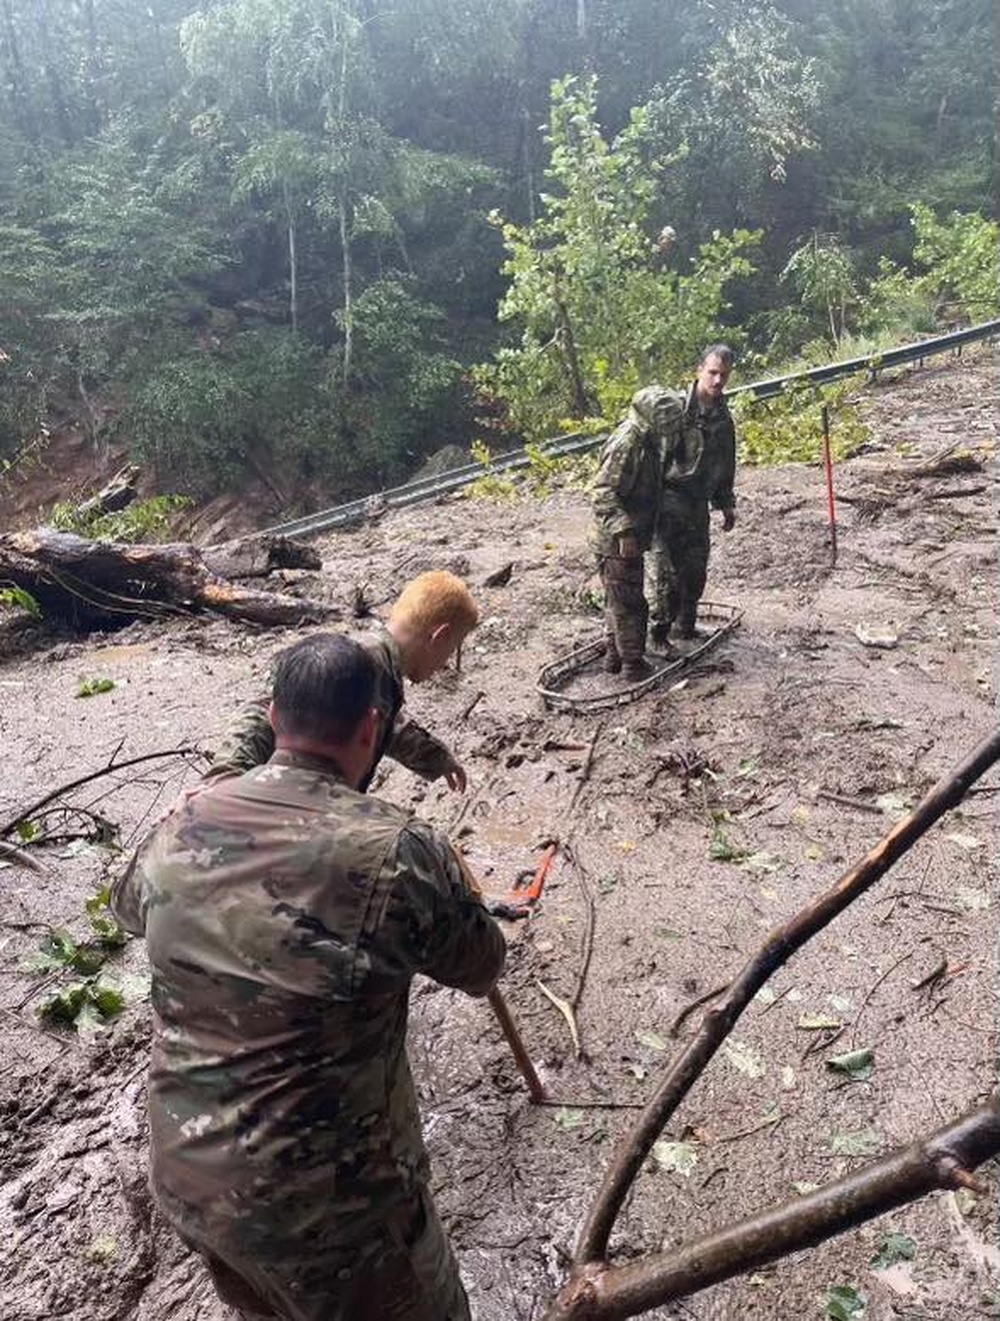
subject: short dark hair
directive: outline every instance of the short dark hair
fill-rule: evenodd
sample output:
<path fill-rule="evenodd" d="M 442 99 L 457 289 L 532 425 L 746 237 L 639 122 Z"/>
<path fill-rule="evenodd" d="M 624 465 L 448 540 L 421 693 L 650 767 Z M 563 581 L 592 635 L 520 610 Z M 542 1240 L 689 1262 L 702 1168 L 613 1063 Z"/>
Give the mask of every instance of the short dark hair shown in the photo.
<path fill-rule="evenodd" d="M 350 739 L 373 704 L 377 674 L 374 660 L 365 649 L 351 639 L 333 633 L 316 633 L 290 646 L 278 655 L 273 670 L 272 698 L 276 731 L 283 734 L 313 737 L 325 742 L 340 744 Z"/>
<path fill-rule="evenodd" d="M 724 366 L 731 369 L 735 362 L 735 354 L 733 349 L 725 343 L 714 343 L 704 349 L 698 361 L 699 368 L 712 356 L 718 357 Z"/>

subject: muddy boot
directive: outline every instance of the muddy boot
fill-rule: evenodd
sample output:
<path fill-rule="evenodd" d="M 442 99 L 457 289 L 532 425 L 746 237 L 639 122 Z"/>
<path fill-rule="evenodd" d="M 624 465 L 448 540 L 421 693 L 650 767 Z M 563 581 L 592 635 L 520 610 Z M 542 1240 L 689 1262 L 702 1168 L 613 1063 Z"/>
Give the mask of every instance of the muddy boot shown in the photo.
<path fill-rule="evenodd" d="M 629 682 L 638 682 L 650 676 L 653 671 L 653 667 L 644 657 L 640 657 L 627 660 L 623 663 L 622 678 Z"/>
<path fill-rule="evenodd" d="M 669 639 L 671 621 L 658 621 L 650 626 L 648 634 L 648 645 L 650 649 L 669 658 L 676 653 Z"/>
<path fill-rule="evenodd" d="M 622 668 L 622 659 L 617 647 L 615 640 L 609 636 L 606 642 L 606 647 L 603 660 L 603 668 L 606 673 L 611 674 L 617 674 L 621 672 Z"/>
<path fill-rule="evenodd" d="M 696 628 L 697 606 L 693 608 L 682 608 L 678 621 L 678 635 L 681 639 L 690 640 L 705 636 L 703 632 Z"/>

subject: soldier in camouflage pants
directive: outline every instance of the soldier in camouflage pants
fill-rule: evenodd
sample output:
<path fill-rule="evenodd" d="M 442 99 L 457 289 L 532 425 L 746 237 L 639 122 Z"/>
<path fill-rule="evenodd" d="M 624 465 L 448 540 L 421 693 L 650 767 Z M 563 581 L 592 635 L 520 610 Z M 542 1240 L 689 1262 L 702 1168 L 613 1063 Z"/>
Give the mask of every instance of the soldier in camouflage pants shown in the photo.
<path fill-rule="evenodd" d="M 662 498 L 664 472 L 682 410 L 678 396 L 658 385 L 650 385 L 635 393 L 627 417 L 611 435 L 602 450 L 594 492 L 595 548 L 604 591 L 607 634 L 605 666 L 610 673 L 622 672 L 625 679 L 639 680 L 651 672 L 644 655 L 646 645 L 647 605 L 643 590 L 643 554 L 650 546 Z"/>
<path fill-rule="evenodd" d="M 735 359 L 730 347 L 717 343 L 704 350 L 695 381 L 681 401 L 680 426 L 664 468 L 658 518 L 647 562 L 647 591 L 650 604 L 649 639 L 654 647 L 665 644 L 674 621 L 682 638 L 695 637 L 698 606 L 706 584 L 710 547 L 709 506 L 723 512 L 723 530 L 729 532 L 736 522 L 734 489 L 736 445 L 734 424 L 723 394 Z"/>
<path fill-rule="evenodd" d="M 158 1204 L 184 1239 L 205 1257 L 220 1296 L 244 1314 L 295 1321 L 470 1321 L 467 1299 L 427 1188 L 428 1166 L 405 1046 L 409 984 L 417 971 L 475 996 L 488 993 L 502 970 L 505 943 L 498 927 L 466 884 L 450 845 L 434 828 L 358 791 L 378 747 L 377 666 L 366 649 L 343 637 L 317 633 L 283 652 L 274 671 L 271 717 L 277 746 L 268 763 L 193 790 L 149 835 L 112 891 L 112 909 L 125 928 L 146 938 L 152 974 L 153 1048 L 149 1095 L 152 1185 Z"/>
<path fill-rule="evenodd" d="M 478 609 L 465 584 L 449 571 L 437 570 L 418 575 L 404 589 L 392 607 L 387 625 L 359 639 L 378 667 L 375 704 L 380 713 L 379 739 L 374 758 L 360 785 L 366 791 L 382 757 L 386 754 L 429 781 L 444 775 L 450 787 L 465 791 L 467 774 L 444 743 L 407 717 L 404 711 L 404 678 L 419 684 L 444 667 L 478 621 Z M 240 773 L 267 761 L 274 748 L 274 736 L 267 715 L 269 694 L 247 703 L 231 721 L 205 779 Z"/>

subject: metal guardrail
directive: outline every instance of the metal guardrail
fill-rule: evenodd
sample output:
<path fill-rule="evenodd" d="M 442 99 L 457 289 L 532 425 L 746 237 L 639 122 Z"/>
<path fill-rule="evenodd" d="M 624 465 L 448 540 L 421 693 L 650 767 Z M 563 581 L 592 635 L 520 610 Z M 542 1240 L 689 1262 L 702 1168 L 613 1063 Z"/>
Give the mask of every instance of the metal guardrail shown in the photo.
<path fill-rule="evenodd" d="M 487 475 L 512 471 L 529 465 L 533 461 L 523 448 L 493 458 L 488 467 L 476 462 L 414 481 L 264 529 L 260 535 L 308 536 L 323 531 L 346 526 L 390 509 L 401 508 L 453 492 Z M 965 344 L 997 337 L 1000 333 L 1000 318 L 968 328 L 878 353 L 736 387 L 727 393 L 729 397 L 751 393 L 760 400 L 778 396 L 788 385 L 801 382 L 820 386 L 864 371 L 874 377 L 879 371 L 961 348 Z M 546 457 L 556 458 L 584 452 L 600 445 L 609 433 L 586 434 L 578 433 L 544 442 L 538 447 Z"/>

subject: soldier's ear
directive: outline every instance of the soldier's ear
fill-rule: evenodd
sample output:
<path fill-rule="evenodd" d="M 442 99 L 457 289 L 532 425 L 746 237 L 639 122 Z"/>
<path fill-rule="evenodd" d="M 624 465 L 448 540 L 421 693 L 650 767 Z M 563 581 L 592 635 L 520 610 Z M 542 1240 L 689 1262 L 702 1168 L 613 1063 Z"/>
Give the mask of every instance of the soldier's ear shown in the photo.
<path fill-rule="evenodd" d="M 361 746 L 373 750 L 378 740 L 381 718 L 378 708 L 373 706 L 369 708 L 362 720 L 361 728 L 359 732 Z"/>

